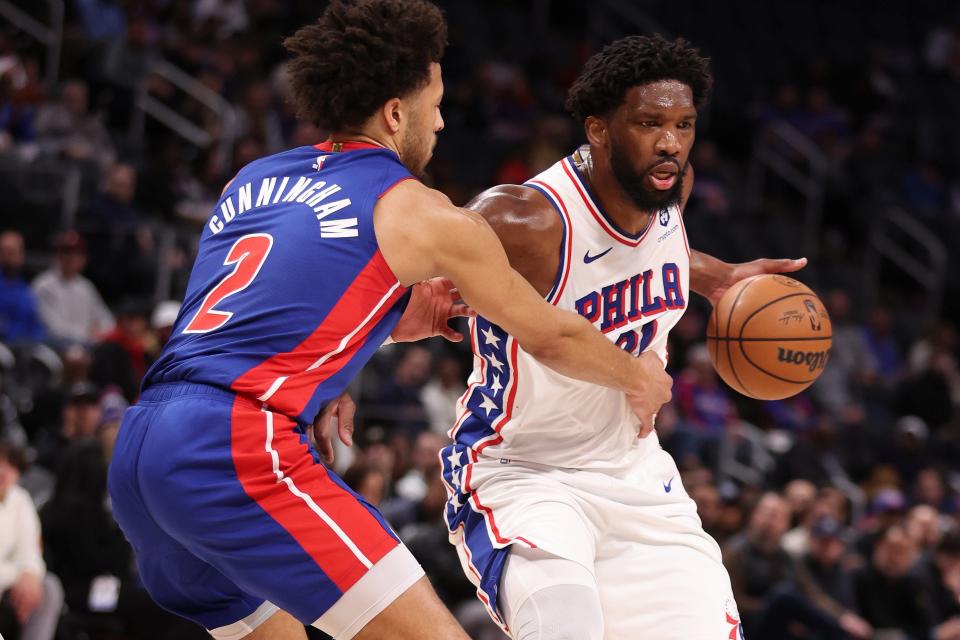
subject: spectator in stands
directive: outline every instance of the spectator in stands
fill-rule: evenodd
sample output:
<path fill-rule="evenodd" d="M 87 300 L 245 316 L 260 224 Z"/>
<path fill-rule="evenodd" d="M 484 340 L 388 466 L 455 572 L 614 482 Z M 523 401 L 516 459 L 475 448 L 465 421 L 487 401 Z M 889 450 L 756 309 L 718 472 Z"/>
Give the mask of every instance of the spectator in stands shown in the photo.
<path fill-rule="evenodd" d="M 87 83 L 77 78 L 63 83 L 58 101 L 44 105 L 38 112 L 36 123 L 40 144 L 43 151 L 56 154 L 72 160 L 92 163 L 102 170 L 111 165 L 115 155 L 112 141 L 101 117 L 89 111 L 89 95 Z"/>
<path fill-rule="evenodd" d="M 55 575 L 47 573 L 42 556 L 40 521 L 29 494 L 17 484 L 25 463 L 23 451 L 6 442 L 0 442 L 0 635 L 7 634 L 11 637 L 21 636 L 26 640 L 53 640 L 63 603 L 63 590 Z"/>
<path fill-rule="evenodd" d="M 937 510 L 948 508 L 949 502 L 942 472 L 936 467 L 927 467 L 918 472 L 914 481 L 912 496 L 914 504 L 928 505 Z"/>
<path fill-rule="evenodd" d="M 903 524 L 911 538 L 916 544 L 924 560 L 933 554 L 940 541 L 943 531 L 940 520 L 940 515 L 935 508 L 926 505 L 919 505 L 910 509 Z"/>
<path fill-rule="evenodd" d="M 431 431 L 424 431 L 417 435 L 413 448 L 411 459 L 411 468 L 395 483 L 395 494 L 412 502 L 422 501 L 427 492 L 427 488 L 432 477 L 439 473 L 438 455 L 440 450 L 446 443 L 446 439 L 442 436 Z"/>
<path fill-rule="evenodd" d="M 849 151 L 849 142 L 851 135 L 847 122 L 847 115 L 844 109 L 836 105 L 829 90 L 823 86 L 813 86 L 807 92 L 805 109 L 801 118 L 801 131 L 812 140 L 831 158 L 843 158 Z"/>
<path fill-rule="evenodd" d="M 894 406 L 898 413 L 913 416 L 920 419 L 937 433 L 954 415 L 954 398 L 960 377 L 956 360 L 952 353 L 940 351 L 931 353 L 928 358 L 924 358 L 925 363 L 914 370 L 910 376 L 903 380 L 894 399 Z"/>
<path fill-rule="evenodd" d="M 687 368 L 678 375 L 676 393 L 678 400 L 678 408 L 683 419 L 701 431 L 708 434 L 723 434 L 736 417 L 736 409 L 726 388 L 722 385 L 710 360 L 708 349 L 705 345 L 700 344 L 691 348 L 687 355 Z"/>
<path fill-rule="evenodd" d="M 797 562 L 797 583 L 804 596 L 831 619 L 836 626 L 855 638 L 871 638 L 872 626 L 854 612 L 854 597 L 852 573 L 848 566 L 843 527 L 839 521 L 830 517 L 822 517 L 816 521 L 810 529 L 810 549 Z"/>
<path fill-rule="evenodd" d="M 25 342 L 38 342 L 44 339 L 45 333 L 38 314 L 36 297 L 21 274 L 24 261 L 24 242 L 22 234 L 16 231 L 9 230 L 0 233 L 0 308 L 0 339 L 9 344 Z"/>
<path fill-rule="evenodd" d="M 18 56 L 12 53 L 0 56 L 0 153 L 8 152 L 15 145 L 33 141 L 36 136 L 34 121 L 36 113 L 34 107 L 19 95 L 28 82 L 27 72 Z"/>
<path fill-rule="evenodd" d="M 735 179 L 722 164 L 717 146 L 710 139 L 698 143 L 694 150 L 691 165 L 696 167 L 696 177 L 691 195 L 691 202 L 698 210 L 714 216 L 726 216 L 730 211 L 733 199 L 732 194 Z"/>
<path fill-rule="evenodd" d="M 137 173 L 132 165 L 122 162 L 117 162 L 108 169 L 101 189 L 94 197 L 89 208 L 90 221 L 104 232 L 119 230 L 127 231 L 134 228 L 145 220 L 145 215 L 133 204 L 137 186 Z"/>
<path fill-rule="evenodd" d="M 457 402 L 466 389 L 464 378 L 463 368 L 457 358 L 450 356 L 444 356 L 438 361 L 434 375 L 422 389 L 420 397 L 421 402 L 427 414 L 430 428 L 433 432 L 445 436 L 456 420 Z"/>
<path fill-rule="evenodd" d="M 414 346 L 406 348 L 397 364 L 392 378 L 383 382 L 377 391 L 375 396 L 369 399 L 370 409 L 376 411 L 377 416 L 381 421 L 410 436 L 421 431 L 427 427 L 427 416 L 420 398 L 422 389 L 427 381 L 430 372 L 431 354 L 424 347 Z"/>
<path fill-rule="evenodd" d="M 927 561 L 927 566 L 930 576 L 930 587 L 933 593 L 933 601 L 936 608 L 936 619 L 946 628 L 943 633 L 952 628 L 954 635 L 949 637 L 960 637 L 960 531 L 952 530 L 944 535 L 938 544 L 932 558 Z"/>
<path fill-rule="evenodd" d="M 43 438 L 38 437 L 34 442 L 37 453 L 37 462 L 56 473 L 62 463 L 65 450 L 72 442 L 94 438 L 102 421 L 102 411 L 100 405 L 100 388 L 88 382 L 77 382 L 69 389 L 67 401 L 63 407 L 59 431 L 45 432 Z"/>
<path fill-rule="evenodd" d="M 691 497 L 697 505 L 697 513 L 700 518 L 705 532 L 721 542 L 719 527 L 722 505 L 719 492 L 712 483 L 702 483 L 689 490 Z"/>
<path fill-rule="evenodd" d="M 869 564 L 856 572 L 854 578 L 854 588 L 856 609 L 876 630 L 891 629 L 902 629 L 911 638 L 926 638 L 937 622 L 932 595 L 925 587 L 922 575 L 918 571 L 919 554 L 917 546 L 903 526 L 895 524 L 882 532 L 871 555 Z"/>
<path fill-rule="evenodd" d="M 860 328 L 850 316 L 850 296 L 840 288 L 826 293 L 825 302 L 833 325 L 833 339 L 830 364 L 812 387 L 813 392 L 818 401 L 843 423 L 861 423 L 866 415 L 866 411 L 861 401 L 861 389 L 876 380 L 877 364 Z"/>
<path fill-rule="evenodd" d="M 39 312 L 51 340 L 61 344 L 73 342 L 88 344 L 95 342 L 100 336 L 113 328 L 114 319 L 93 283 L 82 275 L 87 260 L 85 240 L 75 231 L 66 231 L 56 237 L 54 244 L 56 254 L 53 267 L 37 276 L 32 286 L 38 301 Z"/>
<path fill-rule="evenodd" d="M 927 160 L 911 167 L 904 173 L 901 184 L 902 199 L 905 206 L 913 213 L 932 218 L 945 217 L 950 208 L 948 184 L 942 168 L 935 162 Z"/>
<path fill-rule="evenodd" d="M 675 379 L 674 392 L 682 426 L 688 429 L 679 429 L 677 434 L 681 442 L 678 453 L 680 460 L 692 453 L 714 462 L 719 443 L 737 417 L 736 408 L 727 387 L 722 384 L 710 360 L 708 349 L 704 344 L 697 344 L 689 349 L 687 356 L 687 366 Z"/>
<path fill-rule="evenodd" d="M 809 480 L 797 478 L 789 482 L 783 490 L 783 496 L 789 507 L 792 528 L 785 534 L 781 544 L 786 551 L 795 557 L 801 555 L 806 551 L 810 525 L 816 520 L 817 492 L 816 486 Z"/>
<path fill-rule="evenodd" d="M 375 507 L 379 507 L 383 501 L 389 489 L 389 481 L 386 473 L 379 467 L 364 461 L 357 461 L 343 473 L 343 481 L 368 503 Z"/>
<path fill-rule="evenodd" d="M 73 613 L 116 618 L 121 624 L 123 637 L 133 640 L 151 640 L 168 637 L 170 628 L 174 626 L 185 634 L 171 637 L 181 638 L 193 631 L 190 637 L 201 637 L 202 630 L 188 623 L 182 623 L 156 606 L 131 573 L 132 550 L 106 507 L 106 486 L 107 466 L 102 445 L 96 440 L 78 440 L 67 447 L 53 498 L 41 511 L 47 561 L 62 581 L 67 605 Z"/>
<path fill-rule="evenodd" d="M 264 141 L 264 148 L 266 153 L 276 153 L 283 150 L 285 146 L 282 123 L 279 112 L 275 107 L 270 85 L 266 82 L 258 80 L 247 86 L 244 92 L 242 109 L 238 113 L 239 118 L 238 129 L 244 134 L 253 135 Z"/>
<path fill-rule="evenodd" d="M 858 524 L 860 530 L 859 537 L 856 541 L 857 550 L 863 556 L 869 558 L 872 554 L 877 542 L 886 532 L 889 528 L 901 523 L 906 512 L 907 507 L 904 495 L 899 489 L 887 487 L 879 490 L 873 496 L 868 514 Z"/>
<path fill-rule="evenodd" d="M 752 627 L 760 622 L 759 617 L 765 604 L 765 599 L 779 584 L 794 580 L 794 565 L 790 557 L 781 546 L 781 541 L 789 526 L 789 509 L 785 500 L 776 493 L 770 492 L 763 494 L 750 516 L 747 529 L 728 540 L 723 550 L 724 563 L 729 572 L 733 591 L 747 635 Z"/>
<path fill-rule="evenodd" d="M 893 318 L 890 310 L 883 306 L 877 306 L 872 309 L 868 315 L 866 326 L 863 331 L 865 341 L 877 366 L 876 370 L 878 375 L 882 378 L 885 384 L 890 385 L 898 381 L 903 372 L 903 355 L 899 345 L 893 334 Z"/>
<path fill-rule="evenodd" d="M 102 387 L 113 385 L 119 387 L 128 401 L 134 401 L 138 395 L 140 384 L 149 364 L 146 349 L 148 337 L 148 304 L 135 300 L 127 300 L 118 305 L 116 312 L 116 326 L 104 336 L 94 349 L 92 366 L 90 372 L 91 380 Z"/>
<path fill-rule="evenodd" d="M 158 303 L 154 308 L 150 317 L 150 327 L 152 331 L 151 340 L 147 347 L 147 352 L 151 362 L 156 359 L 164 346 L 170 338 L 175 323 L 178 316 L 181 305 L 179 301 L 168 300 Z"/>

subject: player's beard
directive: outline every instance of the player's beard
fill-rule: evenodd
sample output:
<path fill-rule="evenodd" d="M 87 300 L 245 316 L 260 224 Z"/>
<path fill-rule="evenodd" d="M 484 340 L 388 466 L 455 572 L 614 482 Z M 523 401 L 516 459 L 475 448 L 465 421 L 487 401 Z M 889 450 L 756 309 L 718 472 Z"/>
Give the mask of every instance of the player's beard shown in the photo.
<path fill-rule="evenodd" d="M 411 120 L 410 126 L 404 137 L 399 151 L 401 160 L 405 167 L 416 177 L 422 179 L 427 165 L 432 157 L 433 149 L 435 145 L 436 135 L 433 131 L 421 126 L 419 120 Z"/>
<path fill-rule="evenodd" d="M 610 163 L 613 174 L 624 191 L 639 210 L 652 213 L 662 211 L 674 204 L 678 204 L 682 198 L 683 182 L 688 166 L 679 167 L 677 177 L 673 185 L 669 190 L 662 191 L 651 188 L 649 178 L 652 169 L 663 163 L 665 159 L 660 159 L 643 172 L 637 173 L 631 165 L 627 151 L 615 140 L 611 140 L 611 146 Z"/>

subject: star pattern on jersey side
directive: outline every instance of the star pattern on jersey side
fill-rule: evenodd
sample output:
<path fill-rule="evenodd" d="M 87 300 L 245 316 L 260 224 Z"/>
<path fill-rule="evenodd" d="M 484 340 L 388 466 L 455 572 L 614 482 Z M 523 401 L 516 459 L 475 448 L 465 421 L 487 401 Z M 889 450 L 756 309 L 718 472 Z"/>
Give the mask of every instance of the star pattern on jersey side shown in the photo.
<path fill-rule="evenodd" d="M 493 367 L 497 369 L 497 371 L 502 372 L 503 370 L 503 363 L 497 358 L 495 353 L 492 353 L 486 356 L 489 361 Z"/>
<path fill-rule="evenodd" d="M 484 345 L 490 345 L 492 344 L 494 348 L 498 348 L 501 338 L 495 335 L 491 326 L 484 330 L 480 331 L 484 337 Z"/>
<path fill-rule="evenodd" d="M 455 492 L 452 497 L 449 501 L 449 505 L 453 506 L 454 511 L 459 511 L 464 504 L 459 500 L 459 495 Z"/>
<path fill-rule="evenodd" d="M 450 483 L 457 491 L 461 490 L 461 485 L 458 472 L 454 471 L 451 474 L 451 478 Z"/>
<path fill-rule="evenodd" d="M 481 392 L 481 396 L 483 399 L 479 406 L 485 410 L 488 417 L 491 410 L 495 410 L 499 411 L 499 407 L 496 402 Z"/>
<path fill-rule="evenodd" d="M 493 382 L 489 389 L 496 395 L 503 389 L 503 387 L 500 381 L 500 376 L 496 374 L 492 374 Z"/>
<path fill-rule="evenodd" d="M 451 465 L 451 468 L 454 472 L 458 467 L 462 466 L 462 456 L 463 452 L 454 449 L 451 453 L 447 458 Z"/>

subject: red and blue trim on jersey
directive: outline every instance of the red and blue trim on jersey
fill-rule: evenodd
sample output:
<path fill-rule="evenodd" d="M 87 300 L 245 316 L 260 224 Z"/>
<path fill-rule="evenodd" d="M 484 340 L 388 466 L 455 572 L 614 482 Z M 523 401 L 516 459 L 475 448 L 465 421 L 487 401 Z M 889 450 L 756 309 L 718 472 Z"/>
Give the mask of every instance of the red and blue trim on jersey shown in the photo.
<path fill-rule="evenodd" d="M 480 358 L 482 379 L 474 381 L 461 399 L 462 412 L 449 435 L 456 441 L 481 453 L 486 447 L 502 442 L 500 431 L 511 420 L 517 385 L 517 358 L 519 346 L 515 339 L 498 326 L 479 316 L 471 320 L 471 341 L 475 357 Z"/>
<path fill-rule="evenodd" d="M 562 168 L 573 185 L 591 215 L 602 229 L 612 238 L 618 242 L 627 246 L 636 247 L 640 245 L 649 233 L 653 225 L 654 216 L 651 217 L 643 231 L 637 234 L 630 234 L 621 229 L 602 208 L 590 188 L 587 182 L 577 167 L 571 154 L 561 162 Z"/>
<path fill-rule="evenodd" d="M 243 395 L 254 397 L 280 412 L 292 416 L 301 415 L 309 405 L 321 406 L 332 399 L 327 393 L 315 398 L 319 385 L 338 374 L 347 374 L 351 380 L 367 360 L 355 358 L 363 347 L 368 344 L 370 334 L 383 320 L 396 303 L 405 295 L 407 289 L 401 286 L 378 250 L 363 269 L 357 275 L 323 321 L 293 350 L 275 355 L 243 374 L 234 381 L 232 388 Z M 378 342 L 374 340 L 374 350 L 386 339 L 385 335 Z"/>
<path fill-rule="evenodd" d="M 304 424 L 309 424 L 326 403 L 340 394 L 388 336 L 404 311 L 407 291 L 398 281 L 380 252 L 372 220 L 377 201 L 397 185 L 414 178 L 393 151 L 366 142 L 329 142 L 302 147 L 257 160 L 242 169 L 228 186 L 203 233 L 182 309 L 167 346 L 145 377 L 144 389 L 156 383 L 190 381 L 234 390 Z M 260 236 L 271 238 L 271 245 L 242 287 L 232 285 L 240 266 L 254 261 L 250 253 L 236 248 Z M 212 314 L 217 322 L 198 326 L 190 320 Z"/>
<path fill-rule="evenodd" d="M 502 442 L 501 432 L 511 419 L 518 385 L 517 372 L 518 343 L 501 328 L 482 317 L 471 319 L 471 341 L 480 377 L 472 382 L 461 399 L 462 413 L 450 433 L 455 442 L 440 451 L 441 475 L 448 492 L 448 500 L 444 515 L 448 530 L 453 533 L 461 529 L 465 552 L 468 556 L 471 570 L 480 582 L 476 593 L 495 621 L 506 629 L 497 606 L 500 578 L 510 545 L 516 542 L 534 548 L 533 542 L 521 537 L 509 537 L 499 530 L 492 510 L 484 505 L 479 491 L 471 483 L 472 467 L 484 449 Z"/>
<path fill-rule="evenodd" d="M 521 544 L 534 549 L 536 544 L 521 536 L 507 537 L 498 529 L 492 509 L 483 504 L 479 492 L 471 483 L 472 470 L 479 457 L 476 451 L 458 443 L 453 443 L 440 451 L 441 477 L 447 490 L 448 498 L 444 513 L 444 519 L 450 534 L 462 536 L 462 546 L 471 573 L 475 576 L 477 584 L 477 595 L 495 622 L 508 632 L 508 627 L 499 610 L 499 587 L 510 545 Z"/>
<path fill-rule="evenodd" d="M 560 217 L 563 226 L 560 256 L 557 272 L 553 285 L 545 300 L 556 305 L 562 295 L 568 281 L 571 262 L 572 240 L 572 226 L 570 217 L 565 204 L 555 189 L 545 182 L 537 180 L 531 180 L 524 184 L 534 189 L 540 193 L 549 201 Z"/>

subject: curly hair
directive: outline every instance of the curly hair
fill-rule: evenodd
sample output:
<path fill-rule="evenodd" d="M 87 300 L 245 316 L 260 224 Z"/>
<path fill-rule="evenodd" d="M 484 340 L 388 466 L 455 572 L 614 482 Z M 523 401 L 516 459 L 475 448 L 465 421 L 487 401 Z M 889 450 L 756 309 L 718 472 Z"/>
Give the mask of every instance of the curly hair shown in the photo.
<path fill-rule="evenodd" d="M 691 88 L 695 105 L 700 108 L 708 97 L 713 81 L 709 68 L 710 59 L 701 56 L 699 51 L 682 38 L 670 41 L 657 34 L 651 37 L 641 36 L 629 36 L 611 43 L 589 59 L 583 71 L 571 87 L 566 102 L 566 109 L 581 122 L 591 115 L 600 116 L 608 115 L 624 102 L 627 90 L 633 87 L 661 80 L 677 80 Z"/>
<path fill-rule="evenodd" d="M 442 12 L 433 4 L 425 0 L 360 0 L 356 2 L 333 0 L 316 22 L 301 28 L 284 40 L 284 46 L 292 55 L 288 71 L 299 115 L 325 130 L 332 131 L 361 125 L 388 99 L 406 96 L 429 83 L 431 63 L 440 61 L 447 42 L 447 28 Z"/>

